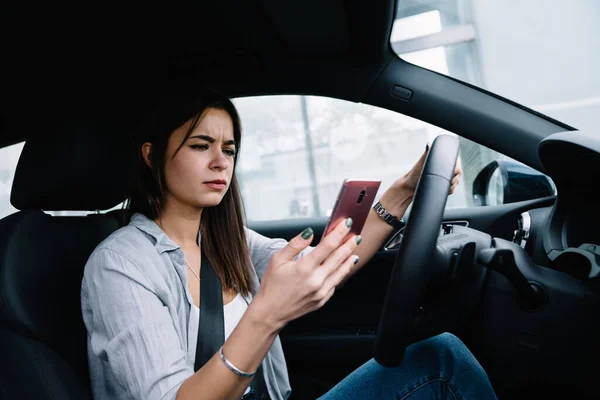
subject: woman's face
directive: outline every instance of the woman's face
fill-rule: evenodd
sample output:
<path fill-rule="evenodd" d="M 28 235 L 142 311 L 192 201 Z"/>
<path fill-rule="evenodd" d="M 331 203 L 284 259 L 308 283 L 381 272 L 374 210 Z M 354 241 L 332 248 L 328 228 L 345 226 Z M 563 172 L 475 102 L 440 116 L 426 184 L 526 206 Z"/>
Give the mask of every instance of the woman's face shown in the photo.
<path fill-rule="evenodd" d="M 180 203 L 200 208 L 209 207 L 219 204 L 230 186 L 234 169 L 234 160 L 237 149 L 234 137 L 233 121 L 225 110 L 211 109 L 206 110 L 194 129 L 181 148 L 177 151 L 185 137 L 192 121 L 189 121 L 171 134 L 167 147 L 165 162 L 165 173 L 167 196 Z"/>

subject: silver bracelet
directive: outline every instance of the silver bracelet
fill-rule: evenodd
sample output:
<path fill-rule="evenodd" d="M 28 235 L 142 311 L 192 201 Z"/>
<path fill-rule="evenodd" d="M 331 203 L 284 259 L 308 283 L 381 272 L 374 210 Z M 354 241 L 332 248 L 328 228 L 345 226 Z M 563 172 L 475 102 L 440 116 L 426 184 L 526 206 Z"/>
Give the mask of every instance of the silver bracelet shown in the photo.
<path fill-rule="evenodd" d="M 220 357 L 221 359 L 227 367 L 229 369 L 237 375 L 246 378 L 250 378 L 254 376 L 256 372 L 250 373 L 249 373 L 242 371 L 233 365 L 225 356 L 223 352 L 223 347 L 222 345 L 219 351 Z"/>

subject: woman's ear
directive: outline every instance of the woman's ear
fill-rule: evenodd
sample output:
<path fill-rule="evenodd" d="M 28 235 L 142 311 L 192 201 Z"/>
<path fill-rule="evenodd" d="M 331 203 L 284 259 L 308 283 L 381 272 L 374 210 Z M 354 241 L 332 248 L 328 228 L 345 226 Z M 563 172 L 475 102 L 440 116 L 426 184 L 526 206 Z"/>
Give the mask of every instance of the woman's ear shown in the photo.
<path fill-rule="evenodd" d="M 143 158 L 146 164 L 151 168 L 152 168 L 150 157 L 151 157 L 152 145 L 150 142 L 145 142 L 142 146 L 141 150 Z"/>

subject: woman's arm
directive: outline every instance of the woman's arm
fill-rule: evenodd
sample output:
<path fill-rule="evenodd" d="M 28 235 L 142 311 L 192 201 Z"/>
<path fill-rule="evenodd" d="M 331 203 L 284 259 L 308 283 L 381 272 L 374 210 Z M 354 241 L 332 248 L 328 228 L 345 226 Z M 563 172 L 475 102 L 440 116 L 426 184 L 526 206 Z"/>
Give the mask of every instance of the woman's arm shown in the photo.
<path fill-rule="evenodd" d="M 120 254 L 110 249 L 102 248 L 93 252 L 86 266 L 82 283 L 82 305 L 83 317 L 89 338 L 90 352 L 102 361 L 99 385 L 106 385 L 116 397 L 124 399 L 174 399 L 178 388 L 193 372 L 193 368 L 186 359 L 186 353 L 182 347 L 168 308 L 155 293 L 156 288 L 146 277 L 138 266 Z"/>
<path fill-rule="evenodd" d="M 412 200 L 430 147 L 427 145 L 426 150 L 408 173 L 394 182 L 388 190 L 384 193 L 380 199 L 381 203 L 386 210 L 399 219 L 403 217 Z M 393 230 L 391 226 L 386 223 L 371 209 L 361 233 L 362 240 L 355 253 L 360 257 L 359 262 L 353 267 L 349 273 L 340 284 L 342 287 L 346 280 L 363 267 L 384 244 L 385 240 L 389 237 Z M 462 172 L 461 161 L 459 156 L 455 167 L 454 176 L 450 187 L 449 194 L 452 195 L 460 180 Z"/>
<path fill-rule="evenodd" d="M 223 350 L 227 358 L 238 368 L 246 372 L 255 371 L 273 343 L 278 332 L 290 321 L 317 309 L 326 303 L 333 294 L 335 288 L 349 270 L 355 259 L 353 253 L 356 248 L 356 241 L 351 241 L 344 244 L 342 239 L 349 233 L 349 226 L 342 221 L 332 233 L 308 254 L 306 252 L 313 235 L 298 235 L 289 242 L 282 241 L 277 243 L 267 240 L 256 233 L 248 232 L 250 248 L 254 263 L 259 262 L 261 271 L 261 286 L 240 322 L 224 345 Z M 216 355 L 192 377 L 183 384 L 178 394 L 178 399 L 197 399 L 199 394 L 203 394 L 203 398 L 240 398 L 251 378 L 245 379 L 237 376 L 225 366 L 219 356 Z M 273 253 L 273 246 L 278 247 L 278 243 L 285 244 Z M 263 258 L 268 260 L 267 265 L 263 267 Z"/>
<path fill-rule="evenodd" d="M 283 327 L 268 318 L 268 310 L 263 310 L 259 301 L 253 301 L 234 330 L 226 341 L 223 347 L 223 353 L 230 362 L 239 369 L 246 372 L 255 372 L 272 345 L 279 331 Z M 177 394 L 177 400 L 198 400 L 201 393 L 202 399 L 240 399 L 244 393 L 252 378 L 244 378 L 237 375 L 228 369 L 217 353 L 199 370 L 182 384 Z"/>
<path fill-rule="evenodd" d="M 82 305 L 85 324 L 91 339 L 91 351 L 103 361 L 105 384 L 109 384 L 118 398 L 129 399 L 199 399 L 241 398 L 249 383 L 251 378 L 241 378 L 228 369 L 217 354 L 198 371 L 194 373 L 193 366 L 187 359 L 168 309 L 154 291 L 156 290 L 137 265 L 113 250 L 103 249 L 94 252 L 87 264 L 82 285 Z M 252 302 L 235 330 L 224 344 L 224 355 L 239 369 L 249 372 L 255 371 L 271 346 L 280 327 L 260 306 L 260 302 Z"/>
<path fill-rule="evenodd" d="M 385 241 L 393 231 L 393 227 L 382 220 L 372 208 L 369 213 L 361 234 L 362 241 L 355 252 L 359 257 L 359 262 L 353 266 L 350 272 L 345 278 L 339 286 L 343 286 L 345 282 L 368 262 L 383 245 Z M 385 208 L 398 218 L 401 218 L 405 213 L 412 200 L 413 194 L 413 190 L 400 188 L 394 197 L 388 191 L 381 197 L 380 201 Z"/>
<path fill-rule="evenodd" d="M 354 254 L 359 255 L 359 262 L 353 266 L 349 273 L 338 287 L 342 287 L 348 278 L 354 274 L 368 262 L 375 253 L 379 250 L 391 233 L 393 228 L 385 222 L 371 209 L 361 233 L 362 240 L 360 244 L 356 249 Z M 264 272 L 272 255 L 282 248 L 286 246 L 288 242 L 283 239 L 272 239 L 250 229 L 246 228 L 246 234 L 252 260 L 258 276 L 260 280 Z M 403 216 L 411 201 L 413 192 L 408 189 L 404 190 L 399 190 L 393 198 L 391 193 L 384 194 L 380 200 L 388 210 L 393 210 L 392 212 L 399 218 Z M 309 246 L 298 255 L 298 259 L 314 250 L 314 247 Z"/>

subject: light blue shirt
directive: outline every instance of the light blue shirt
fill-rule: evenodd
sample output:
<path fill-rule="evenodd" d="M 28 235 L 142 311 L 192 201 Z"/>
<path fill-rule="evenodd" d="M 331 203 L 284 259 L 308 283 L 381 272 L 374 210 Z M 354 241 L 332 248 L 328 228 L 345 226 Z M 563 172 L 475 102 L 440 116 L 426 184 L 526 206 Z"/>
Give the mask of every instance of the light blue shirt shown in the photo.
<path fill-rule="evenodd" d="M 85 266 L 81 294 L 83 319 L 88 333 L 87 344 L 91 383 L 95 399 L 174 399 L 181 384 L 194 374 L 195 344 L 198 331 L 198 324 L 190 323 L 193 301 L 187 286 L 188 273 L 182 250 L 154 222 L 141 214 L 134 214 L 129 224 L 113 233 L 96 247 Z M 291 394 L 286 363 L 278 335 L 262 363 L 266 385 L 272 400 L 286 400 Z M 255 289 L 247 300 L 251 301 L 259 287 L 259 283 L 272 255 L 288 243 L 282 239 L 270 239 L 249 229 L 245 229 L 253 267 L 251 274 Z"/>

